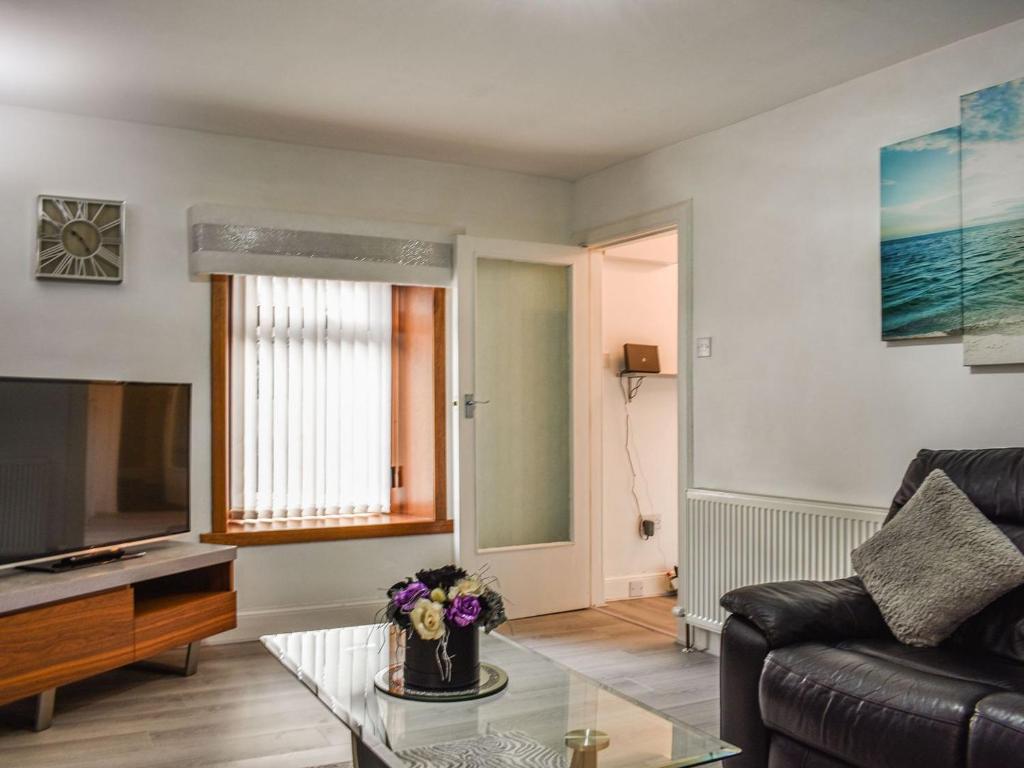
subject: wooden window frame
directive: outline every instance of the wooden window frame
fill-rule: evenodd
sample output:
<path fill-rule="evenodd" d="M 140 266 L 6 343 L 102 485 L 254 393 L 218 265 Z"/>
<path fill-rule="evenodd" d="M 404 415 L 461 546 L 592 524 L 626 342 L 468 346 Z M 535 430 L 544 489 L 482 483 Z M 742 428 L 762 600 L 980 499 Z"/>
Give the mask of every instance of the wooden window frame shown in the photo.
<path fill-rule="evenodd" d="M 212 275 L 211 280 L 211 417 L 212 510 L 211 531 L 200 535 L 201 542 L 249 546 L 416 535 L 453 533 L 454 525 L 447 515 L 447 434 L 445 376 L 445 289 L 393 286 L 392 377 L 392 463 L 401 475 L 418 478 L 414 490 L 401 487 L 392 491 L 392 513 L 328 519 L 295 520 L 281 519 L 246 524 L 231 518 L 231 383 L 232 283 L 230 275 Z M 426 386 L 433 390 L 429 408 L 423 409 L 421 396 Z M 422 445 L 427 421 L 432 427 L 432 439 L 426 448 Z M 418 430 L 401 420 L 409 413 L 423 426 Z"/>

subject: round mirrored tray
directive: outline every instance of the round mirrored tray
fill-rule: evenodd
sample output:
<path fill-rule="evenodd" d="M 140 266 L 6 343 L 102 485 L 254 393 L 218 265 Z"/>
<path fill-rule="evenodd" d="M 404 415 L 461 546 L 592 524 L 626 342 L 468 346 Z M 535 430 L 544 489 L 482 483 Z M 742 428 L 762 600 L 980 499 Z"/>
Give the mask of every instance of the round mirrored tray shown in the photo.
<path fill-rule="evenodd" d="M 447 691 L 420 690 L 407 687 L 402 680 L 400 664 L 386 668 L 377 673 L 374 679 L 375 686 L 379 691 L 396 698 L 413 701 L 433 702 L 454 701 L 467 701 L 485 698 L 503 691 L 508 686 L 508 674 L 497 666 L 484 662 L 480 662 L 480 681 L 477 686 L 467 689 Z"/>

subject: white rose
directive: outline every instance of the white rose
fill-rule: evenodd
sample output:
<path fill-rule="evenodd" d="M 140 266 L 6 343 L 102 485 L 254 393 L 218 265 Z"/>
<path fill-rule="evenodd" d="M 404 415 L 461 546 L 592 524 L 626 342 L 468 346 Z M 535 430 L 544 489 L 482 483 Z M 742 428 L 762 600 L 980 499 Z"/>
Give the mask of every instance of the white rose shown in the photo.
<path fill-rule="evenodd" d="M 419 637 L 424 640 L 437 640 L 443 637 L 445 633 L 444 612 L 443 605 L 421 597 L 417 602 L 410 614 L 410 620 Z"/>
<path fill-rule="evenodd" d="M 480 596 L 483 590 L 483 586 L 476 576 L 472 576 L 459 580 L 449 591 L 449 600 L 454 600 L 454 598 L 460 595 L 467 595 Z"/>

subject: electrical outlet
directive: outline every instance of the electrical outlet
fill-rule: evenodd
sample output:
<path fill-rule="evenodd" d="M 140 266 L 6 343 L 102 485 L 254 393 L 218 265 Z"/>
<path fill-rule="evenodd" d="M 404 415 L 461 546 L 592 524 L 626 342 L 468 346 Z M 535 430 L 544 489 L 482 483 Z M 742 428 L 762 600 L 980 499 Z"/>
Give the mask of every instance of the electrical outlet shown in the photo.
<path fill-rule="evenodd" d="M 662 518 L 661 514 L 653 514 L 647 516 L 646 519 L 653 520 L 656 531 L 660 529 L 662 525 Z"/>
<path fill-rule="evenodd" d="M 644 593 L 644 585 L 642 581 L 638 580 L 632 580 L 628 582 L 629 592 L 629 598 L 642 597 Z"/>
<path fill-rule="evenodd" d="M 698 337 L 696 340 L 696 357 L 701 358 L 708 358 L 712 356 L 712 337 Z"/>

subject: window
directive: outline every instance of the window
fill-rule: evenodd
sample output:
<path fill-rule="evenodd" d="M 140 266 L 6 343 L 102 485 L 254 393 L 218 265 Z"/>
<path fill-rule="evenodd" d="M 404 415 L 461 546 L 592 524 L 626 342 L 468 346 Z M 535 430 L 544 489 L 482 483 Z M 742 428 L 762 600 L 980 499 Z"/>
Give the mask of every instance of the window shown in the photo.
<path fill-rule="evenodd" d="M 233 327 L 231 351 L 232 507 L 244 519 L 336 517 L 341 515 L 390 512 L 391 468 L 391 287 L 383 284 L 293 278 L 242 276 L 233 278 Z"/>
<path fill-rule="evenodd" d="M 256 544 L 451 531 L 445 512 L 444 290 L 318 279 L 254 276 L 214 277 L 212 306 L 214 495 L 213 531 L 202 540 L 240 544 Z"/>

